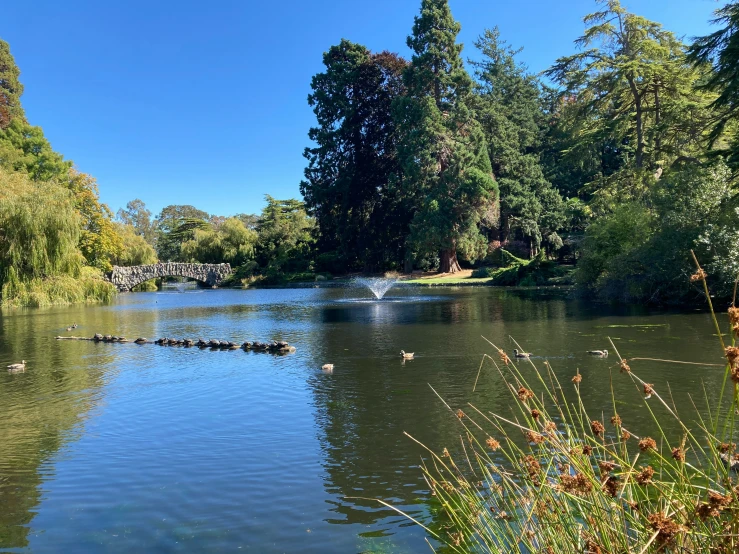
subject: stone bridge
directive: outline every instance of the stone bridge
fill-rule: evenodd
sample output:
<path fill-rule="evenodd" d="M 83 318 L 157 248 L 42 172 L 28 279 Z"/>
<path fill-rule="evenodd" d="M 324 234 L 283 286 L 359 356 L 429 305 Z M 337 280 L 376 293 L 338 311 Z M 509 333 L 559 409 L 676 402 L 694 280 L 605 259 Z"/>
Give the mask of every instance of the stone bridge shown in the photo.
<path fill-rule="evenodd" d="M 119 291 L 124 292 L 132 290 L 136 285 L 152 279 L 173 276 L 184 277 L 197 280 L 213 287 L 219 286 L 231 272 L 230 264 L 205 264 L 168 262 L 149 265 L 126 267 L 114 266 L 112 272 L 106 275 L 106 279 L 117 287 Z"/>

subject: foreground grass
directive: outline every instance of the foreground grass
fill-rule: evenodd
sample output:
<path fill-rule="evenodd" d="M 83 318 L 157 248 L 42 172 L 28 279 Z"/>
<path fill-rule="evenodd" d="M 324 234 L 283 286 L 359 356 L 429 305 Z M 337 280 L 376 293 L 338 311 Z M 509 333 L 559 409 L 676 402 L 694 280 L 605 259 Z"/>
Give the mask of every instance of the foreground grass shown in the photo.
<path fill-rule="evenodd" d="M 679 416 L 666 385 L 646 384 L 637 374 L 640 359 L 623 360 L 612 343 L 616 371 L 610 376 L 612 402 L 596 415 L 587 412 L 579 391 L 583 376 L 576 372 L 563 384 L 546 361 L 541 369 L 531 362 L 518 367 L 492 342 L 496 357 L 484 356 L 479 371 L 486 365 L 510 393 L 513 417 L 483 411 L 471 404 L 455 409 L 444 402 L 444 406 L 460 425 L 461 456 L 452 456 L 446 447 L 439 453 L 422 444 L 426 454 L 421 470 L 444 516 L 440 529 L 423 528 L 452 552 L 577 554 L 702 552 L 720 554 L 739 552 L 739 486 L 730 465 L 736 460 L 736 416 L 739 375 L 739 348 L 724 345 L 719 323 L 711 305 L 714 324 L 726 362 L 722 390 L 705 392 L 708 416 L 695 409 L 696 422 L 691 428 Z M 615 398 L 612 379 L 631 379 L 654 423 L 655 437 L 646 436 L 621 419 L 615 406 L 628 399 Z M 668 433 L 656 413 L 655 401 L 677 424 L 678 434 Z M 739 308 L 731 308 L 728 313 L 732 336 L 739 334 Z M 699 267 L 692 280 L 702 282 L 711 306 L 703 270 Z M 677 365 L 683 361 L 649 360 Z M 608 376 L 599 376 L 607 384 Z"/>

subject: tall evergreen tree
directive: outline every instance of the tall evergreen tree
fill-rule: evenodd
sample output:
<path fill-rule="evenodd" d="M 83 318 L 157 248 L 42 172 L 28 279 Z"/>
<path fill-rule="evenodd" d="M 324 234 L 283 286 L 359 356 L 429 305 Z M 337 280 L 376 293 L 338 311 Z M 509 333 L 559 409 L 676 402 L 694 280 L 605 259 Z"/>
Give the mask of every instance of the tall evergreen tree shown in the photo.
<path fill-rule="evenodd" d="M 373 269 L 383 268 L 401 260 L 409 220 L 408 209 L 397 189 L 390 186 L 390 176 L 399 172 L 397 157 L 397 134 L 391 111 L 392 101 L 403 93 L 402 72 L 408 63 L 397 55 L 386 52 L 374 54 L 361 45 L 343 39 L 340 44 L 332 47 L 324 55 L 325 71 L 314 76 L 311 84 L 313 93 L 308 98 L 319 123 L 308 134 L 316 146 L 305 150 L 304 155 L 309 162 L 301 188 L 308 209 L 317 221 L 318 251 L 332 255 L 347 269 Z"/>
<path fill-rule="evenodd" d="M 23 86 L 19 80 L 20 71 L 16 64 L 9 47 L 8 43 L 0 39 L 0 129 L 7 128 L 14 119 L 24 123 L 26 122 L 24 111 L 21 104 L 20 99 L 23 92 Z"/>
<path fill-rule="evenodd" d="M 403 186 L 414 201 L 415 212 L 411 225 L 411 242 L 422 252 L 439 252 L 441 272 L 455 272 L 461 269 L 457 258 L 458 253 L 469 260 L 474 260 L 485 254 L 487 241 L 480 228 L 481 224 L 494 225 L 497 218 L 497 186 L 493 177 L 485 136 L 471 109 L 473 82 L 463 66 L 461 55 L 462 45 L 455 42 L 461 26 L 452 17 L 447 0 L 422 0 L 420 15 L 415 18 L 412 34 L 407 41 L 414 54 L 404 77 L 408 93 L 395 102 L 395 115 L 401 130 L 399 154 L 403 170 Z"/>
<path fill-rule="evenodd" d="M 584 17 L 584 22 L 589 26 L 576 43 L 583 51 L 573 55 L 559 58 L 547 74 L 564 87 L 566 95 L 574 100 L 580 111 L 579 122 L 586 122 L 575 127 L 581 141 L 599 140 L 604 133 L 615 139 L 633 168 L 654 168 L 663 164 L 666 157 L 673 160 L 698 148 L 706 121 L 705 114 L 706 102 L 693 94 L 693 84 L 697 76 L 687 65 L 683 44 L 670 32 L 663 29 L 661 25 L 629 12 L 616 0 L 598 0 L 604 9 Z"/>
<path fill-rule="evenodd" d="M 476 112 L 487 139 L 492 167 L 500 189 L 500 239 L 504 244 L 512 231 L 517 230 L 529 241 L 531 253 L 536 254 L 543 239 L 550 249 L 561 243 L 556 233 L 565 223 L 564 205 L 560 195 L 545 178 L 539 160 L 539 154 L 544 116 L 539 85 L 535 76 L 527 74 L 526 69 L 515 61 L 515 55 L 519 52 L 501 41 L 498 28 L 487 30 L 475 44 L 483 56 L 480 61 L 472 62 L 478 81 L 476 100 Z"/>
<path fill-rule="evenodd" d="M 689 50 L 689 59 L 698 67 L 705 64 L 710 64 L 713 70 L 704 81 L 699 83 L 699 88 L 719 94 L 712 103 L 716 115 L 711 136 L 712 142 L 715 143 L 727 128 L 733 137 L 728 147 L 718 149 L 720 153 L 727 156 L 732 166 L 739 169 L 739 1 L 733 1 L 716 11 L 713 23 L 723 25 L 720 29 L 706 36 L 696 38 Z"/>

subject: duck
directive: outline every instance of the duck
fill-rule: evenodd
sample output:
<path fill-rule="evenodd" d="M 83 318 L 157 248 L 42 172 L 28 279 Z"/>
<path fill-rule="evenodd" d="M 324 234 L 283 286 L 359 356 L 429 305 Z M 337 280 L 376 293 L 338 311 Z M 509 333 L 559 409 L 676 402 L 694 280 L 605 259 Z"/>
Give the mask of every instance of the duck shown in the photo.
<path fill-rule="evenodd" d="M 609 357 L 608 356 L 608 351 L 604 349 L 605 350 L 595 350 L 587 351 L 587 353 L 593 356 L 605 358 Z"/>
<path fill-rule="evenodd" d="M 532 354 L 533 353 L 520 352 L 516 349 L 514 349 L 513 352 L 515 358 L 524 359 L 529 359 Z"/>
<path fill-rule="evenodd" d="M 334 368 L 334 364 L 327 363 L 322 366 L 321 369 L 326 372 L 333 372 Z"/>
<path fill-rule="evenodd" d="M 23 362 L 8 365 L 7 368 L 10 372 L 14 372 L 25 371 L 26 365 L 25 359 L 21 361 Z"/>
<path fill-rule="evenodd" d="M 405 351 L 401 350 L 400 353 L 401 357 L 406 360 L 413 359 L 414 357 L 414 353 L 406 353 Z"/>
<path fill-rule="evenodd" d="M 73 329 L 73 327 L 67 327 L 66 330 L 68 332 L 72 331 Z"/>

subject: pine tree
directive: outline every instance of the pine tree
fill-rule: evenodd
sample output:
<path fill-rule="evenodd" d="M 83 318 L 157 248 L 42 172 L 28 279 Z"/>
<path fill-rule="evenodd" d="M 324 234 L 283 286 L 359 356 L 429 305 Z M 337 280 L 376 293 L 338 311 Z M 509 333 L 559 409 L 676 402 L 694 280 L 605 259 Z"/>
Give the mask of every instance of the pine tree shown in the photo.
<path fill-rule="evenodd" d="M 718 153 L 723 154 L 734 168 L 739 168 L 739 94 L 739 1 L 734 0 L 715 12 L 716 17 L 711 23 L 724 25 L 720 29 L 706 36 L 696 38 L 689 50 L 689 59 L 697 67 L 707 64 L 711 65 L 713 70 L 705 80 L 698 85 L 700 89 L 719 94 L 712 103 L 716 115 L 711 135 L 711 140 L 715 149 L 717 140 L 726 132 L 734 137 L 729 140 L 729 146 L 725 148 L 717 148 Z"/>
<path fill-rule="evenodd" d="M 541 127 L 544 119 L 539 84 L 535 76 L 528 74 L 525 68 L 516 62 L 515 55 L 519 52 L 501 41 L 498 28 L 485 31 L 475 44 L 483 56 L 482 61 L 472 62 L 478 81 L 476 111 L 488 142 L 490 159 L 500 190 L 500 203 L 501 221 L 499 238 L 503 244 L 509 239 L 511 232 L 517 230 L 529 241 L 531 254 L 536 254 L 543 240 L 553 248 L 562 243 L 556 233 L 565 223 L 564 205 L 560 195 L 545 178 L 539 159 Z"/>
<path fill-rule="evenodd" d="M 420 15 L 415 18 L 412 35 L 408 37 L 407 43 L 414 53 L 411 64 L 404 74 L 408 94 L 394 103 L 395 116 L 401 131 L 399 154 L 403 169 L 403 186 L 414 201 L 415 212 L 411 225 L 410 241 L 422 253 L 439 252 L 441 272 L 455 272 L 461 270 L 457 257 L 458 253 L 471 261 L 483 256 L 488 242 L 480 228 L 481 224 L 494 225 L 497 218 L 497 186 L 494 180 L 484 135 L 471 109 L 473 82 L 463 66 L 461 55 L 462 45 L 455 43 L 461 26 L 453 19 L 447 0 L 422 0 Z"/>
<path fill-rule="evenodd" d="M 20 71 L 15 62 L 10 50 L 8 43 L 0 39 L 0 129 L 4 129 L 8 127 L 12 120 L 16 119 L 26 124 L 25 114 L 21 105 L 20 98 L 23 92 L 23 86 L 19 80 Z"/>

